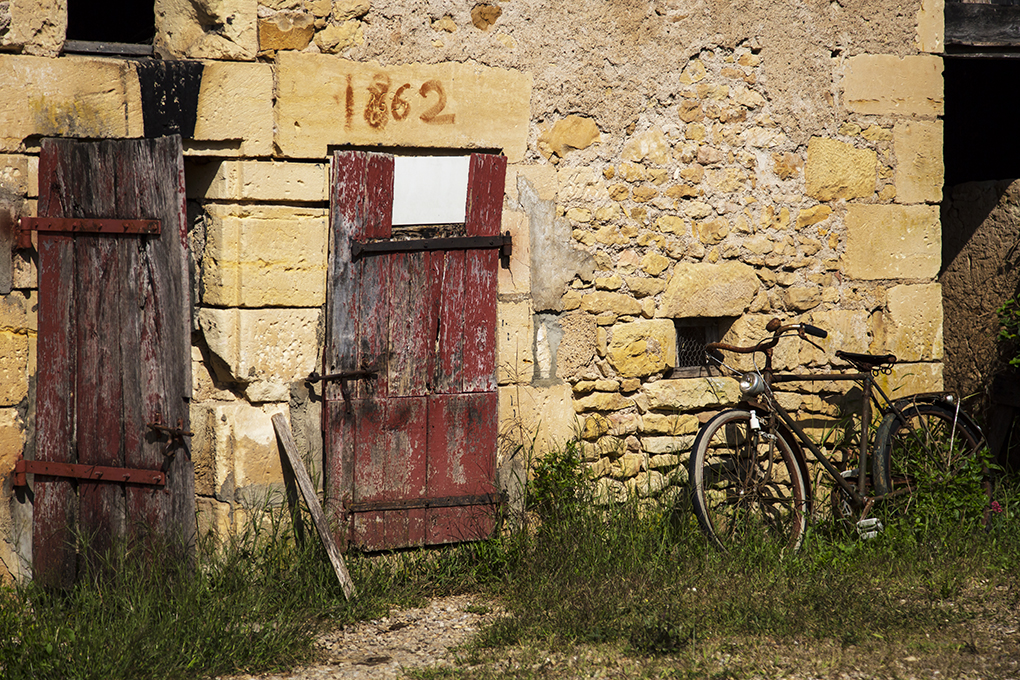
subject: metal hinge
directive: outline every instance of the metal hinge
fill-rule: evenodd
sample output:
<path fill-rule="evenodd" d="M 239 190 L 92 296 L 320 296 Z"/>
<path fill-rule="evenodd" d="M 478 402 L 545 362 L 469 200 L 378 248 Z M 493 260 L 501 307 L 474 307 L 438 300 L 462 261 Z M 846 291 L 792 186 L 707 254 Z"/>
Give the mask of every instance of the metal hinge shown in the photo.
<path fill-rule="evenodd" d="M 13 487 L 27 486 L 27 474 L 37 474 L 97 482 L 125 483 L 158 486 L 164 486 L 166 482 L 166 474 L 159 470 L 137 469 L 103 466 L 20 459 L 14 464 Z"/>
<path fill-rule="evenodd" d="M 81 218 L 21 217 L 15 230 L 16 248 L 31 248 L 31 231 L 54 233 L 75 234 L 140 235 L 159 235 L 161 228 L 159 220 L 145 219 L 119 219 L 113 218 L 103 219 Z"/>
<path fill-rule="evenodd" d="M 508 258 L 512 255 L 512 238 L 509 232 L 502 235 L 483 237 L 463 237 L 405 240 L 390 240 L 365 242 L 355 241 L 351 243 L 351 260 L 357 260 L 364 255 L 405 252 L 481 249 L 488 249 L 499 248 L 501 257 Z"/>

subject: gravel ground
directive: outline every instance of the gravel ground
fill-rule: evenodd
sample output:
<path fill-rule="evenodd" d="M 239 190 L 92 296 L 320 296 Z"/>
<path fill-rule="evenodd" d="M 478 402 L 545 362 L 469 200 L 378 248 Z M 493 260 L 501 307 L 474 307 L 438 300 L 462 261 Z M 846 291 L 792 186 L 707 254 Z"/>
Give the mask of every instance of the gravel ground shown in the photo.
<path fill-rule="evenodd" d="M 319 679 L 358 680 L 399 678 L 403 669 L 448 666 L 451 662 L 450 649 L 465 643 L 486 623 L 501 615 L 502 610 L 492 602 L 471 594 L 434 599 L 427 607 L 391 611 L 390 616 L 365 622 L 326 634 L 318 641 L 325 658 L 320 664 L 301 668 L 287 674 L 228 676 L 218 680 L 308 680 Z"/>

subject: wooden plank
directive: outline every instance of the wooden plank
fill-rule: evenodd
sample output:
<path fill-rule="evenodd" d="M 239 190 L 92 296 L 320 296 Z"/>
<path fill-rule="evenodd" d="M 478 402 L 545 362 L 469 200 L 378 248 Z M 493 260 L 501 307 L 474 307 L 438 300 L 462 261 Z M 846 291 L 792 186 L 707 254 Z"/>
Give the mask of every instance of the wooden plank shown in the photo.
<path fill-rule="evenodd" d="M 344 508 L 353 501 L 354 485 L 354 450 L 355 433 L 353 409 L 348 410 L 348 406 L 343 400 L 326 400 L 323 405 L 325 457 L 324 464 L 325 509 L 330 525 L 334 530 L 334 538 L 342 550 L 346 550 L 352 528 L 347 524 L 348 517 Z"/>
<path fill-rule="evenodd" d="M 359 380 L 352 383 L 350 393 L 354 398 L 383 397 L 387 396 L 388 372 L 388 343 L 389 309 L 387 297 L 387 285 L 389 278 L 389 260 L 385 258 L 370 258 L 358 264 L 361 270 L 355 285 L 360 297 L 357 322 L 358 362 L 357 369 L 375 370 L 379 373 L 375 380 Z M 363 229 L 360 236 L 364 238 L 390 238 L 393 195 L 393 159 L 391 155 L 371 154 L 366 160 L 365 212 Z"/>
<path fill-rule="evenodd" d="M 496 345 L 496 305 L 498 254 L 494 251 L 468 251 L 465 255 L 465 340 L 463 358 L 463 391 L 468 392 L 491 391 L 496 387 L 495 365 Z M 493 236 L 498 234 L 501 224 L 506 165 L 506 157 L 486 154 L 472 154 L 470 163 L 466 221 L 466 230 L 469 236 Z"/>
<path fill-rule="evenodd" d="M 496 393 L 485 393 L 430 396 L 428 404 L 428 498 L 491 494 L 496 492 L 494 481 L 495 475 L 496 436 L 498 428 Z M 435 544 L 479 539 L 491 535 L 494 527 L 495 508 L 486 506 L 430 508 L 426 512 L 427 544 Z"/>
<path fill-rule="evenodd" d="M 438 319 L 438 342 L 436 362 L 436 375 L 434 383 L 434 391 L 438 393 L 457 393 L 463 391 L 463 362 L 465 338 L 465 251 L 449 251 L 443 254 L 444 262 Z"/>
<path fill-rule="evenodd" d="M 945 24 L 945 45 L 1015 47 L 1020 45 L 1020 5 L 946 2 L 944 16 Z"/>
<path fill-rule="evenodd" d="M 391 353 L 388 369 L 388 388 L 390 397 L 413 396 L 422 396 L 427 393 L 435 351 L 435 320 L 430 316 L 434 306 L 429 278 L 428 253 L 411 253 L 386 256 L 390 261 L 390 310 L 389 345 Z"/>
<path fill-rule="evenodd" d="M 71 463 L 76 462 L 74 443 L 74 380 L 77 358 L 73 339 L 75 314 L 73 288 L 67 283 L 74 280 L 74 246 L 72 238 L 41 234 L 38 240 L 40 293 L 36 423 L 36 460 Z M 35 476 L 33 514 L 33 577 L 41 585 L 66 588 L 73 584 L 76 576 L 76 553 L 71 531 L 77 514 L 77 495 L 72 480 Z M 54 140 L 44 140 L 41 146 L 39 174 L 40 178 L 39 214 L 62 216 L 70 213 L 61 188 L 70 181 L 71 166 Z"/>
<path fill-rule="evenodd" d="M 359 400 L 353 406 L 358 422 L 358 437 L 355 443 L 353 502 L 357 503 L 402 498 L 423 498 L 426 493 L 426 460 L 427 406 L 425 397 L 407 397 L 382 400 Z M 352 530 L 352 540 L 364 550 L 376 550 L 423 545 L 425 537 L 424 524 L 425 510 L 417 509 L 361 513 L 355 514 Z"/>
<path fill-rule="evenodd" d="M 300 458 L 288 423 L 282 414 L 274 414 L 272 420 L 278 440 L 297 482 L 313 520 L 320 538 L 327 552 L 329 559 L 347 600 L 355 596 L 355 588 L 343 558 L 331 534 L 330 529 L 316 493 L 306 469 Z"/>

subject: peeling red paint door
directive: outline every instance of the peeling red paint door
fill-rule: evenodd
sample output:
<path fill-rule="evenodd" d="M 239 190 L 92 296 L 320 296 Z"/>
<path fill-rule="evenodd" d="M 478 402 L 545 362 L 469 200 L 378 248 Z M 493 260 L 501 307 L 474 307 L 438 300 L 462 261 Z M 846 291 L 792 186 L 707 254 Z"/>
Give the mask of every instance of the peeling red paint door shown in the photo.
<path fill-rule="evenodd" d="M 156 139 L 89 142 L 51 138 L 42 142 L 39 171 L 39 217 L 159 219 L 160 235 L 125 235 L 38 232 L 39 322 L 35 458 L 43 461 L 166 471 L 166 488 L 36 475 L 33 486 L 33 559 L 35 579 L 48 585 L 69 586 L 76 578 L 84 539 L 87 558 L 109 548 L 116 537 L 156 533 L 187 545 L 194 537 L 194 485 L 192 464 L 183 446 L 172 446 L 173 457 L 164 457 L 165 436 L 147 426 L 154 422 L 187 430 L 191 384 L 189 298 L 182 150 L 179 136 Z"/>
<path fill-rule="evenodd" d="M 495 249 L 379 253 L 351 259 L 351 243 L 392 239 L 393 156 L 361 152 L 335 152 L 332 161 L 331 236 L 327 309 L 328 315 L 324 375 L 373 370 L 374 377 L 328 382 L 324 388 L 327 456 L 326 477 L 327 500 L 342 542 L 370 551 L 485 538 L 493 529 L 497 421 L 495 366 L 496 285 L 498 255 Z M 505 157 L 477 154 L 471 157 L 465 229 L 466 236 L 495 236 L 499 234 L 506 162 Z"/>

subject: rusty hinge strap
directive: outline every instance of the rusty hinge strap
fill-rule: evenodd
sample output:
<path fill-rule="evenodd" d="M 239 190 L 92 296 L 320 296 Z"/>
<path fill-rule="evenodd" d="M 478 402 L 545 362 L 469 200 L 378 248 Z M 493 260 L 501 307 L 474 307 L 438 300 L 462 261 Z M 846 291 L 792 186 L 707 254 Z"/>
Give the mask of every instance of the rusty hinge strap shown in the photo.
<path fill-rule="evenodd" d="M 509 257 L 512 249 L 512 236 L 508 233 L 503 235 L 484 237 L 466 237 L 402 240 L 373 241 L 369 242 L 355 241 L 351 243 L 351 258 L 355 260 L 365 255 L 404 252 L 480 249 L 500 248 L 503 256 Z"/>
<path fill-rule="evenodd" d="M 315 372 L 310 373 L 306 381 L 310 383 L 340 380 L 341 395 L 345 403 L 345 409 L 349 414 L 351 407 L 350 396 L 347 387 L 347 380 L 376 378 L 379 373 L 374 370 L 355 370 L 329 374 L 321 376 Z"/>
<path fill-rule="evenodd" d="M 15 463 L 13 486 L 27 486 L 26 474 L 38 474 L 99 482 L 125 483 L 162 486 L 166 484 L 166 476 L 162 471 L 156 470 L 136 469 L 91 465 L 65 463 L 22 459 Z"/>
<path fill-rule="evenodd" d="M 75 218 L 21 217 L 16 235 L 18 248 L 31 247 L 30 232 L 34 231 L 54 233 L 75 234 L 142 235 L 159 235 L 161 228 L 159 220 L 147 219 L 111 219 Z"/>
<path fill-rule="evenodd" d="M 505 496 L 501 493 L 459 496 L 426 498 L 357 502 L 346 504 L 347 511 L 353 513 L 392 510 L 402 510 L 483 505 L 496 505 L 505 502 Z"/>

